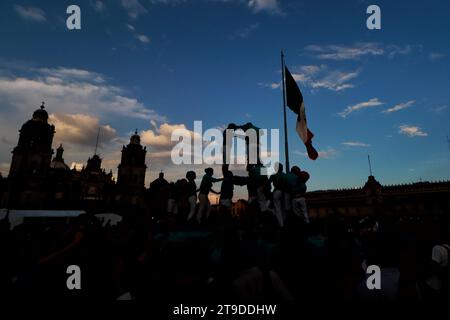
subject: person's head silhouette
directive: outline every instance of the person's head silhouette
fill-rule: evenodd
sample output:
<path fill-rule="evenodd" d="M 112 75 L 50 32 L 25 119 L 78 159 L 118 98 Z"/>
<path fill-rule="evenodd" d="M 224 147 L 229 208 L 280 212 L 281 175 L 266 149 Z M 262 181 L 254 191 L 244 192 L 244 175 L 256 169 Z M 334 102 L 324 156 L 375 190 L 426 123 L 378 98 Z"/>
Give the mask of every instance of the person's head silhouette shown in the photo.
<path fill-rule="evenodd" d="M 192 181 L 196 179 L 196 173 L 193 171 L 188 171 L 186 174 L 186 178 L 188 181 Z"/>
<path fill-rule="evenodd" d="M 214 172 L 213 168 L 210 167 L 205 169 L 205 173 L 210 176 L 211 176 L 215 173 Z"/>
<path fill-rule="evenodd" d="M 283 165 L 280 163 L 278 161 L 275 165 L 275 171 L 278 173 L 282 173 L 283 171 Z"/>

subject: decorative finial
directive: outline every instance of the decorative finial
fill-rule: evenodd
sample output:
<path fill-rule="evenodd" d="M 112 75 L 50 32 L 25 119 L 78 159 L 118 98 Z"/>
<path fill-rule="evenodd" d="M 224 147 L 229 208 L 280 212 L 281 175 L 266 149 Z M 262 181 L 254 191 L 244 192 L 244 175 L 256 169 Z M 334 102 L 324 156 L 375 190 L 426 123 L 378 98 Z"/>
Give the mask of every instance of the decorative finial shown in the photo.
<path fill-rule="evenodd" d="M 46 102 L 42 101 L 42 104 L 40 108 L 43 109 L 45 108 L 45 103 Z"/>
<path fill-rule="evenodd" d="M 138 129 L 135 129 L 135 133 L 137 136 L 138 133 Z"/>

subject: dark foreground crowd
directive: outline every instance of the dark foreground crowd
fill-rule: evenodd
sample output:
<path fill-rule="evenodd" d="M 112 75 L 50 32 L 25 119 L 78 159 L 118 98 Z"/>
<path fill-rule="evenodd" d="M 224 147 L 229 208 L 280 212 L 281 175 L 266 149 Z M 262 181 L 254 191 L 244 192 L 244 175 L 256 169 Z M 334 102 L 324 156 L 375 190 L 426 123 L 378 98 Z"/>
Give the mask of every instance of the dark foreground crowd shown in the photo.
<path fill-rule="evenodd" d="M 336 214 L 319 220 L 309 219 L 303 196 L 309 175 L 295 168 L 292 176 L 281 171 L 266 180 L 251 172 L 247 178 L 235 177 L 224 167 L 222 179 L 214 179 L 212 170 L 208 169 L 198 190 L 195 184 L 195 176 L 188 172 L 186 180 L 171 185 L 162 176 L 153 183 L 154 211 L 151 216 L 132 211 L 117 224 L 104 223 L 92 215 L 86 214 L 70 220 L 50 219 L 43 221 L 28 220 L 11 230 L 7 217 L 0 222 L 0 295 L 10 298 L 51 299 L 140 300 L 150 304 L 160 301 L 186 303 L 346 301 L 444 301 L 449 298 L 449 221 L 444 217 L 415 217 L 407 216 L 385 217 L 382 212 L 364 219 L 345 218 Z M 231 213 L 232 185 L 248 185 L 249 201 L 244 215 L 234 218 Z M 375 264 L 381 268 L 381 290 L 369 290 L 366 285 L 366 268 Z M 68 276 L 67 267 L 71 265 L 78 265 L 81 271 L 81 290 L 68 290 L 66 283 Z M 222 181 L 221 200 L 217 210 L 212 210 L 207 196 L 214 182 Z M 200 192 L 198 205 L 196 196 Z"/>

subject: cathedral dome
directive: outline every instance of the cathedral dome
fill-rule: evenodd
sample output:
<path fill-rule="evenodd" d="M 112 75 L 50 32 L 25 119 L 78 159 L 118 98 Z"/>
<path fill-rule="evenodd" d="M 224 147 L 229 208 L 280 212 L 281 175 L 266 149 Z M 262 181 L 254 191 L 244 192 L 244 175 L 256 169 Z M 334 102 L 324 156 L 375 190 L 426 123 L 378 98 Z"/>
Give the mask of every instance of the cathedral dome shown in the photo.
<path fill-rule="evenodd" d="M 60 160 L 53 159 L 50 165 L 50 166 L 52 169 L 63 170 L 70 170 L 70 168 L 62 161 L 58 161 Z"/>
<path fill-rule="evenodd" d="M 140 139 L 141 139 L 139 135 L 138 134 L 137 130 L 136 130 L 134 135 L 131 136 L 130 140 L 130 144 L 135 144 L 139 145 L 140 143 Z"/>
<path fill-rule="evenodd" d="M 32 118 L 34 121 L 47 122 L 48 118 L 48 114 L 46 110 L 45 109 L 44 103 L 43 103 L 40 108 L 33 113 L 33 118 Z"/>

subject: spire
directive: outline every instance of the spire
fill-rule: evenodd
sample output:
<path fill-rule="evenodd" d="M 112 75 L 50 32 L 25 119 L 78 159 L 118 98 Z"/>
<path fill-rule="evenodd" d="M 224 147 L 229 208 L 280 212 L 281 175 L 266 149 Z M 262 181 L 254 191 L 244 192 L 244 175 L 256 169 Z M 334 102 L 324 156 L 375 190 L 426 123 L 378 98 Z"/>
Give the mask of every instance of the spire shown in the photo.
<path fill-rule="evenodd" d="M 98 130 L 96 141 L 95 149 L 94 154 L 95 155 L 97 155 L 98 146 L 99 142 L 100 131 L 101 127 L 99 127 Z"/>
<path fill-rule="evenodd" d="M 373 176 L 372 172 L 372 168 L 371 164 L 370 155 L 368 155 L 368 160 L 369 170 L 370 176 Z"/>

